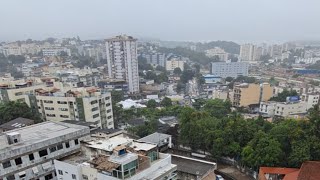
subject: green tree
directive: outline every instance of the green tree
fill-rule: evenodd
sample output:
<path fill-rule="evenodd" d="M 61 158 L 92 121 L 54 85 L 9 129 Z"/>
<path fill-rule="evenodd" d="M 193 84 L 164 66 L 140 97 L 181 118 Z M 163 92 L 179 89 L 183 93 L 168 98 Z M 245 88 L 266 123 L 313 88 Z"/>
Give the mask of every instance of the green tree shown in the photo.
<path fill-rule="evenodd" d="M 180 68 L 178 67 L 174 69 L 173 73 L 177 75 L 180 75 L 182 72 Z"/>
<path fill-rule="evenodd" d="M 156 68 L 157 71 L 161 71 L 165 73 L 167 72 L 165 68 L 165 67 L 158 65 Z"/>
<path fill-rule="evenodd" d="M 167 77 L 166 73 L 161 73 L 156 77 L 155 82 L 160 84 L 160 83 L 164 82 L 168 82 L 168 75 Z"/>
<path fill-rule="evenodd" d="M 184 91 L 185 86 L 186 85 L 180 82 L 178 82 L 177 85 L 176 89 L 177 93 L 182 93 L 183 89 Z"/>
<path fill-rule="evenodd" d="M 153 70 L 153 69 L 152 65 L 151 65 L 147 63 L 147 59 L 141 56 L 138 56 L 138 69 L 141 70 Z"/>
<path fill-rule="evenodd" d="M 211 100 L 208 100 L 204 106 L 204 108 L 202 108 L 212 116 L 219 118 L 227 116 L 231 111 L 231 105 L 230 101 L 224 101 L 220 99 L 215 99 Z"/>
<path fill-rule="evenodd" d="M 11 101 L 9 102 L 1 103 L 0 106 L 0 124 L 2 124 L 10 121 L 16 118 L 20 117 L 27 118 L 35 120 L 35 122 L 39 122 L 41 121 L 39 116 L 38 115 L 33 113 L 32 110 L 26 103 L 17 101 Z"/>
<path fill-rule="evenodd" d="M 124 95 L 122 91 L 117 91 L 113 90 L 111 93 L 112 107 L 113 112 L 114 122 L 115 127 L 118 127 L 119 122 L 122 120 L 124 115 L 123 111 L 122 106 L 118 105 L 117 103 L 118 103 L 123 100 L 124 100 Z"/>
<path fill-rule="evenodd" d="M 231 82 L 235 79 L 231 77 L 227 77 L 225 80 L 225 81 L 230 82 Z"/>
<path fill-rule="evenodd" d="M 157 103 L 154 99 L 150 99 L 149 101 L 148 99 L 147 106 L 149 108 L 156 108 L 157 107 Z"/>
<path fill-rule="evenodd" d="M 256 169 L 261 166 L 271 166 L 271 167 L 275 166 L 279 164 L 279 159 L 282 153 L 281 148 L 281 144 L 276 140 L 262 131 L 259 131 L 255 136 L 242 151 L 241 156 L 242 156 L 242 160 L 244 164 L 248 166 Z"/>
<path fill-rule="evenodd" d="M 166 97 L 164 97 L 160 104 L 161 104 L 161 106 L 167 107 L 172 106 L 172 100 L 170 98 Z"/>
<path fill-rule="evenodd" d="M 286 88 L 285 90 L 282 90 L 284 91 L 280 93 L 275 97 L 270 98 L 270 101 L 282 102 L 286 102 L 286 98 L 289 96 L 298 96 L 298 93 L 294 90 L 290 90 L 289 92 Z"/>

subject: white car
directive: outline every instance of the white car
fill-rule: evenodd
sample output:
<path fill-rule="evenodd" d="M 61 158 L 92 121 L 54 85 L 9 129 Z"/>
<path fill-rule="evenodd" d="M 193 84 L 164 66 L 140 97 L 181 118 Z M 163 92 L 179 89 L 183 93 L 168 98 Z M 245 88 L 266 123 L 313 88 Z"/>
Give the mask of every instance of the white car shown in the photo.
<path fill-rule="evenodd" d="M 224 178 L 220 175 L 216 175 L 216 180 L 224 180 Z"/>

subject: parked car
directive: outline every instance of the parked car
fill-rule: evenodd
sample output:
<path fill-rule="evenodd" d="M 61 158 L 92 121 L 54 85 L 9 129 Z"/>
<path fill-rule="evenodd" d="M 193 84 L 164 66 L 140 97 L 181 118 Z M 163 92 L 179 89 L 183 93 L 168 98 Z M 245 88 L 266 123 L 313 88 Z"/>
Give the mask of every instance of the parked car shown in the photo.
<path fill-rule="evenodd" d="M 216 180 L 224 180 L 224 178 L 220 175 L 216 175 Z"/>

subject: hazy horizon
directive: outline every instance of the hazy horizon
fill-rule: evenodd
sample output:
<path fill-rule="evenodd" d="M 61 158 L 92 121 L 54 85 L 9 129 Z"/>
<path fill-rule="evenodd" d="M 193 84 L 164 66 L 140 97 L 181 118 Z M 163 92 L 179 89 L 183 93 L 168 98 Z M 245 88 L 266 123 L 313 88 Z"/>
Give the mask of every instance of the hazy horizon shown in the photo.
<path fill-rule="evenodd" d="M 110 0 L 106 1 L 98 0 L 85 1 L 81 0 L 60 0 L 50 1 L 30 0 L 26 1 L 10 0 L 0 0 L 1 4 L 0 9 L 0 41 L 10 41 L 31 39 L 42 40 L 49 37 L 62 38 L 79 36 L 83 39 L 103 39 L 120 34 L 127 34 L 137 37 L 150 38 L 173 41 L 201 41 L 220 40 L 233 41 L 241 43 L 248 42 L 280 42 L 300 40 L 320 40 L 320 24 L 316 22 L 320 17 L 320 1 L 314 0 L 258 0 L 197 0 L 161 0 L 156 1 L 146 0 Z"/>

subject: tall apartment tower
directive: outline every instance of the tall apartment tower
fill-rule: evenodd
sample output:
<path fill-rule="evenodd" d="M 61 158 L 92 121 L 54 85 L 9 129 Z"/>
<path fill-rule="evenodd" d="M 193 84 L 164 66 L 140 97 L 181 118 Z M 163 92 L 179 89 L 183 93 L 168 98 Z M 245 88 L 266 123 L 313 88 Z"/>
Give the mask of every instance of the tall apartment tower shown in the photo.
<path fill-rule="evenodd" d="M 108 70 L 108 74 L 110 79 L 120 80 L 124 80 L 128 83 L 129 93 L 133 94 L 139 92 L 139 84 L 138 65 L 137 50 L 137 46 L 136 42 L 137 40 L 130 36 L 122 35 L 109 39 L 107 39 L 106 44 L 106 51 Z"/>
<path fill-rule="evenodd" d="M 241 44 L 240 51 L 240 60 L 243 61 L 254 61 L 254 45 L 252 44 L 243 44 L 242 46 Z"/>

